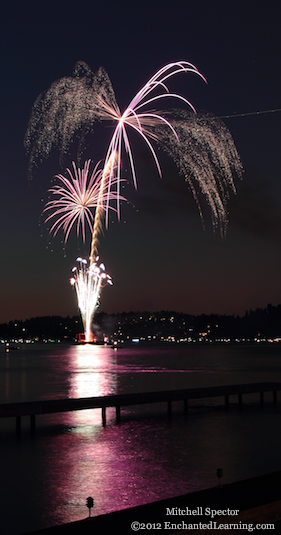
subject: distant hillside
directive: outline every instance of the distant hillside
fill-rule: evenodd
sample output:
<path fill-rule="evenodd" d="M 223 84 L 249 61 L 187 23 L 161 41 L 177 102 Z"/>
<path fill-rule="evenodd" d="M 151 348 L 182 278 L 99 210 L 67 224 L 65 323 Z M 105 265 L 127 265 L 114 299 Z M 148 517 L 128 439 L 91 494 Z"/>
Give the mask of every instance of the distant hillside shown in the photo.
<path fill-rule="evenodd" d="M 117 340 L 129 340 L 135 338 L 147 341 L 179 340 L 184 341 L 201 341 L 208 340 L 217 341 L 223 339 L 235 340 L 254 339 L 264 340 L 281 338 L 281 304 L 273 307 L 270 303 L 266 308 L 247 311 L 243 317 L 232 315 L 201 315 L 197 316 L 170 311 L 144 312 L 135 311 L 112 314 L 100 312 L 96 314 L 92 328 L 98 340 L 102 340 L 104 336 Z M 20 320 L 10 321 L 9 323 L 0 325 L 0 340 L 27 339 L 40 341 L 47 340 L 71 341 L 77 339 L 78 333 L 84 332 L 80 316 L 63 318 L 59 316 L 34 317 L 25 321 Z"/>

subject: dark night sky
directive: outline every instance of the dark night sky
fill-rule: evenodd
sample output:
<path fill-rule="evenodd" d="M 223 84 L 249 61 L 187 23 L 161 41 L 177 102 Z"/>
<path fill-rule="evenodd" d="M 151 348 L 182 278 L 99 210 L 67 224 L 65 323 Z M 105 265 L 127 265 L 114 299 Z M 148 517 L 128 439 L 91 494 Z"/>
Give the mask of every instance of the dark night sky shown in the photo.
<path fill-rule="evenodd" d="M 60 238 L 55 238 L 47 249 L 48 233 L 44 225 L 39 226 L 40 215 L 54 174 L 63 171 L 59 166 L 57 152 L 39 166 L 29 186 L 27 178 L 27 158 L 24 153 L 23 138 L 33 102 L 55 79 L 71 75 L 76 60 L 85 60 L 94 72 L 101 65 L 108 71 L 121 110 L 152 74 L 168 62 L 184 59 L 195 64 L 208 80 L 208 86 L 193 75 L 178 78 L 170 86 L 188 97 L 197 109 L 212 112 L 218 116 L 281 108 L 281 36 L 280 29 L 281 3 L 274 1 L 231 0 L 227 1 L 150 0 L 139 3 L 130 1 L 43 1 L 10 1 L 2 10 L 0 24 L 1 58 L 1 166 L 1 299 L 0 322 L 40 315 L 77 315 L 75 295 L 69 284 L 72 266 L 79 251 L 75 234 L 67 246 L 65 258 Z M 135 204 L 124 207 L 121 222 L 114 221 L 101 239 L 100 255 L 114 281 L 114 286 L 103 289 L 100 309 L 109 313 L 133 310 L 175 310 L 194 314 L 209 313 L 244 314 L 246 309 L 281 303 L 281 225 L 280 136 L 281 112 L 225 119 L 234 139 L 244 166 L 243 182 L 237 185 L 237 193 L 229 202 L 229 226 L 225 240 L 212 230 L 210 212 L 205 210 L 205 232 L 190 192 L 171 161 L 164 154 L 161 158 L 164 178 L 159 179 L 149 152 L 143 144 L 136 142 L 134 149 L 139 187 L 136 194 L 129 185 L 124 194 Z M 111 131 L 108 125 L 98 143 L 91 136 L 85 156 L 96 161 L 104 157 Z"/>

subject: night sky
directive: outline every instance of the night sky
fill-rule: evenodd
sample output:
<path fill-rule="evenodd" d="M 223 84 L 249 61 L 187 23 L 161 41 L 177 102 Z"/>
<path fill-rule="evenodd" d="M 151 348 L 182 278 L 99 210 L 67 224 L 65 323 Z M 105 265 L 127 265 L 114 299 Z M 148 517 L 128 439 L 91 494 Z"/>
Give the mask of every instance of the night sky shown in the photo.
<path fill-rule="evenodd" d="M 0 19 L 1 61 L 1 166 L 1 297 L 0 322 L 46 315 L 78 315 L 75 294 L 68 281 L 77 256 L 89 254 L 90 236 L 85 246 L 72 235 L 64 253 L 61 235 L 51 239 L 41 216 L 53 175 L 71 165 L 72 154 L 60 165 L 57 151 L 37 167 L 30 185 L 27 178 L 28 159 L 24 152 L 23 139 L 33 103 L 38 95 L 49 87 L 54 80 L 71 75 L 75 62 L 82 59 L 95 71 L 102 65 L 110 76 L 119 106 L 123 110 L 140 87 L 162 66 L 177 59 L 191 61 L 208 80 L 207 86 L 198 76 L 180 75 L 169 86 L 191 100 L 196 109 L 211 112 L 219 117 L 281 108 L 281 35 L 280 31 L 281 3 L 274 1 L 190 1 L 186 0 L 133 2 L 129 1 L 52 1 L 43 2 L 24 0 L 7 2 Z M 204 207 L 205 231 L 189 188 L 167 155 L 159 154 L 164 178 L 159 179 L 152 157 L 144 143 L 132 137 L 138 182 L 137 192 L 128 184 L 123 191 L 131 203 L 122 207 L 121 222 L 113 217 L 101 240 L 100 255 L 115 283 L 102 291 L 100 310 L 108 313 L 135 310 L 173 310 L 192 314 L 211 313 L 244 315 L 247 310 L 281 303 L 281 199 L 280 136 L 281 112 L 223 119 L 233 137 L 244 167 L 243 181 L 237 184 L 237 194 L 232 196 L 228 205 L 229 225 L 225 239 L 212 229 L 210 209 Z M 88 137 L 85 158 L 92 158 L 94 163 L 104 158 L 112 130 L 109 122 Z"/>

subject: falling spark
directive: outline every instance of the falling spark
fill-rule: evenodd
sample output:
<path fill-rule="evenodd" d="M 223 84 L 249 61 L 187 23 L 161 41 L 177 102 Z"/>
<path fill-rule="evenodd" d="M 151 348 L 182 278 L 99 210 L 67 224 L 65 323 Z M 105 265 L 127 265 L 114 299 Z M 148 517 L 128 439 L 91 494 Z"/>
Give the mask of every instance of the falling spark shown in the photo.
<path fill-rule="evenodd" d="M 184 176 L 197 203 L 202 218 L 202 214 L 197 189 L 206 197 L 211 210 L 214 227 L 219 226 L 223 235 L 228 221 L 226 205 L 230 191 L 235 191 L 233 177 L 242 175 L 242 166 L 231 135 L 224 124 L 213 117 L 197 115 L 193 106 L 189 101 L 179 94 L 170 93 L 167 84 L 172 77 L 181 73 L 194 73 L 204 80 L 203 76 L 193 64 L 181 61 L 168 64 L 154 74 L 135 96 L 122 114 L 119 109 L 109 77 L 102 67 L 94 74 L 86 63 L 79 61 L 75 66 L 72 76 L 62 78 L 54 82 L 47 91 L 39 95 L 33 107 L 25 138 L 25 147 L 30 156 L 29 165 L 30 177 L 38 159 L 49 155 L 53 147 L 57 147 L 62 155 L 66 154 L 69 146 L 75 135 L 79 134 L 83 140 L 96 121 L 112 120 L 117 123 L 107 150 L 104 168 L 109 167 L 106 209 L 106 225 L 108 225 L 108 215 L 111 187 L 116 183 L 116 193 L 118 198 L 120 189 L 122 149 L 123 145 L 128 156 L 134 184 L 137 185 L 135 166 L 128 133 L 129 128 L 139 133 L 149 148 L 161 177 L 160 165 L 154 146 L 155 142 L 170 155 Z M 179 101 L 194 112 L 190 114 L 183 110 L 173 110 L 169 113 L 165 112 L 146 111 L 149 106 L 168 100 Z M 119 200 L 117 204 L 118 217 L 120 217 Z"/>
<path fill-rule="evenodd" d="M 210 114 L 191 114 L 184 110 L 172 110 L 166 114 L 178 135 L 178 142 L 171 133 L 169 129 L 161 127 L 156 130 L 159 144 L 173 159 L 188 184 L 197 205 L 203 222 L 203 216 L 199 200 L 198 193 L 203 193 L 211 209 L 213 227 L 219 227 L 222 237 L 227 229 L 228 217 L 226 205 L 229 198 L 229 191 L 236 192 L 233 176 L 242 179 L 242 165 L 236 148 L 230 133 L 222 121 Z"/>
<path fill-rule="evenodd" d="M 109 77 L 102 67 L 94 74 L 85 62 L 78 61 L 71 76 L 62 78 L 52 83 L 49 89 L 38 96 L 32 108 L 31 114 L 24 140 L 26 152 L 30 155 L 28 174 L 31 179 L 34 167 L 37 166 L 38 159 L 47 158 L 55 146 L 62 156 L 66 155 L 69 147 L 75 135 L 79 132 L 82 147 L 85 135 L 92 130 L 95 121 L 104 119 L 104 112 L 101 108 L 101 102 L 113 108 L 118 109 L 113 89 Z"/>
<path fill-rule="evenodd" d="M 147 82 L 131 101 L 129 105 L 121 115 L 118 108 L 107 106 L 105 109 L 108 116 L 118 122 L 108 148 L 105 163 L 105 167 L 109 164 L 113 151 L 117 156 L 117 163 L 114 162 L 117 168 L 117 179 L 120 180 L 121 172 L 121 164 L 122 144 L 124 144 L 127 155 L 128 155 L 134 184 L 137 188 L 136 174 L 132 151 L 127 132 L 126 127 L 130 127 L 138 133 L 139 133 L 150 149 L 160 176 L 162 176 L 160 164 L 152 144 L 149 139 L 157 140 L 158 138 L 154 128 L 159 124 L 168 128 L 171 134 L 178 142 L 178 135 L 171 122 L 166 119 L 163 115 L 149 111 L 146 112 L 142 110 L 147 105 L 168 97 L 177 99 L 183 102 L 195 112 L 193 105 L 186 99 L 178 94 L 170 93 L 167 84 L 167 80 L 176 74 L 190 72 L 199 75 L 204 81 L 205 79 L 195 66 L 185 61 L 170 63 L 161 69 L 151 78 Z M 154 95 L 155 91 L 160 91 L 160 94 Z M 113 176 L 112 169 L 109 177 Z M 107 224 L 108 222 L 108 211 L 107 213 Z"/>
<path fill-rule="evenodd" d="M 90 339 L 90 325 L 103 285 L 112 283 L 111 278 L 104 272 L 102 264 L 97 265 L 98 241 L 104 217 L 108 226 L 108 215 L 111 199 L 116 201 L 118 218 L 120 215 L 120 190 L 122 150 L 126 152 L 129 161 L 133 182 L 137 188 L 135 165 L 128 132 L 130 128 L 139 134 L 149 148 L 160 176 L 161 170 L 154 144 L 159 144 L 172 158 L 188 183 L 203 219 L 198 193 L 204 194 L 210 207 L 214 227 L 219 226 L 223 236 L 228 222 L 226 206 L 230 191 L 235 192 L 234 176 L 242 177 L 242 165 L 231 135 L 224 124 L 210 115 L 197 114 L 192 104 L 183 96 L 170 92 L 167 84 L 172 77 L 180 73 L 193 73 L 206 80 L 193 64 L 183 61 L 171 63 L 156 72 L 133 98 L 123 113 L 119 109 L 109 77 L 102 67 L 94 74 L 86 63 L 80 61 L 75 66 L 72 76 L 55 81 L 46 92 L 39 95 L 33 107 L 24 142 L 29 158 L 29 177 L 39 158 L 48 157 L 54 145 L 58 148 L 61 155 L 65 155 L 75 135 L 79 133 L 81 143 L 96 121 L 112 120 L 116 123 L 106 154 L 103 171 L 95 170 L 87 186 L 88 168 L 87 161 L 82 171 L 74 169 L 74 177 L 68 168 L 69 179 L 58 175 L 64 186 L 54 186 L 50 191 L 59 197 L 47 204 L 45 210 L 54 210 L 47 220 L 58 217 L 50 229 L 56 234 L 61 227 L 65 231 L 65 242 L 76 222 L 78 235 L 81 228 L 84 241 L 86 222 L 92 231 L 92 240 L 89 264 L 79 257 L 79 268 L 74 270 L 72 281 L 77 293 L 78 301 L 85 327 L 86 337 Z M 193 112 L 175 109 L 168 112 L 147 111 L 148 106 L 163 102 L 169 98 L 180 102 Z M 96 208 L 94 220 L 91 209 Z"/>

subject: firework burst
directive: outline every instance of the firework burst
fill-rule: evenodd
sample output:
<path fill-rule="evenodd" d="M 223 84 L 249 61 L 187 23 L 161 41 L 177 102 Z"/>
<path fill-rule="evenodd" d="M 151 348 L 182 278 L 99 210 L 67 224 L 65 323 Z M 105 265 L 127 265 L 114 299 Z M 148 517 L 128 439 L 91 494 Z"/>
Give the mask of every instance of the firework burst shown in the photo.
<path fill-rule="evenodd" d="M 95 262 L 88 264 L 87 260 L 80 257 L 76 259 L 79 267 L 74 267 L 72 271 L 73 275 L 69 282 L 75 287 L 78 303 L 82 318 L 85 332 L 85 341 L 89 342 L 93 341 L 93 336 L 91 330 L 91 324 L 93 315 L 99 303 L 100 294 L 103 287 L 108 284 L 112 285 L 112 278 L 106 273 L 104 264 L 102 263 L 98 264 L 98 256 Z"/>
<path fill-rule="evenodd" d="M 30 156 L 29 171 L 30 177 L 39 157 L 47 157 L 55 145 L 61 154 L 65 154 L 75 135 L 79 135 L 81 143 L 96 121 L 111 120 L 116 124 L 106 153 L 104 168 L 100 170 L 96 167 L 88 182 L 89 162 L 80 170 L 73 164 L 74 174 L 68 169 L 68 178 L 58 175 L 62 185 L 53 187 L 50 191 L 56 198 L 46 205 L 45 211 L 52 210 L 46 221 L 55 219 L 50 230 L 55 234 L 62 228 L 66 242 L 73 227 L 77 223 L 77 235 L 81 232 L 84 242 L 86 223 L 92 232 L 92 241 L 89 262 L 78 257 L 79 267 L 74 269 L 74 274 L 71 280 L 76 289 L 78 301 L 85 327 L 86 339 L 90 339 L 90 325 L 103 285 L 112 283 L 111 278 L 107 275 L 103 264 L 98 265 L 98 236 L 101 231 L 105 214 L 107 226 L 111 200 L 116 201 L 116 210 L 120 218 L 120 200 L 121 162 L 123 151 L 127 154 L 134 184 L 137 188 L 135 165 L 129 138 L 129 128 L 138 133 L 146 144 L 154 160 L 161 177 L 161 167 L 154 147 L 156 143 L 172 157 L 189 186 L 202 216 L 198 193 L 204 194 L 210 207 L 214 226 L 219 226 L 223 236 L 227 225 L 227 215 L 226 204 L 231 190 L 235 193 L 234 176 L 242 177 L 242 166 L 231 135 L 223 123 L 208 115 L 197 115 L 192 104 L 184 96 L 169 92 L 168 81 L 177 74 L 191 73 L 205 79 L 195 66 L 184 61 L 167 64 L 153 75 L 131 101 L 123 113 L 119 109 L 109 77 L 102 67 L 94 74 L 85 62 L 78 62 L 75 66 L 72 76 L 63 78 L 53 83 L 48 90 L 40 95 L 34 104 L 25 137 L 25 147 Z M 173 109 L 169 112 L 157 112 L 147 108 L 168 99 L 179 101 L 190 111 Z M 95 217 L 90 211 L 95 207 Z"/>
<path fill-rule="evenodd" d="M 156 137 L 160 147 L 164 149 L 173 159 L 188 184 L 190 189 L 197 204 L 202 221 L 203 216 L 199 200 L 199 193 L 203 194 L 211 210 L 212 221 L 215 228 L 219 226 L 222 237 L 224 235 L 228 224 L 227 203 L 229 196 L 229 192 L 236 192 L 234 177 L 242 179 L 242 165 L 236 148 L 230 133 L 222 121 L 210 114 L 195 113 L 189 113 L 185 110 L 174 109 L 167 113 L 170 122 L 178 135 L 178 140 L 172 135 L 169 128 L 161 126 L 156 129 Z"/>
<path fill-rule="evenodd" d="M 128 135 L 126 128 L 129 127 L 136 131 L 143 139 L 147 145 L 153 157 L 160 176 L 162 175 L 159 161 L 150 139 L 157 140 L 158 138 L 155 128 L 158 124 L 167 127 L 171 134 L 178 142 L 178 136 L 176 131 L 171 122 L 164 117 L 163 114 L 142 110 L 148 105 L 169 97 L 182 101 L 195 112 L 193 105 L 181 95 L 169 92 L 167 84 L 168 79 L 177 74 L 190 72 L 199 76 L 204 80 L 205 79 L 195 66 L 187 62 L 183 61 L 181 62 L 171 63 L 162 68 L 151 78 L 147 82 L 131 101 L 125 110 L 121 115 L 118 108 L 106 106 L 106 115 L 117 122 L 113 135 L 108 148 L 105 163 L 105 167 L 109 164 L 112 153 L 116 154 L 117 179 L 120 180 L 121 172 L 121 165 L 122 145 L 124 144 L 125 149 L 129 159 L 134 184 L 137 188 L 136 173 L 132 151 Z M 111 162 L 110 178 L 109 182 L 114 175 Z"/>
<path fill-rule="evenodd" d="M 118 108 L 111 82 L 105 70 L 102 67 L 94 74 L 85 62 L 80 61 L 75 64 L 72 76 L 62 78 L 52 83 L 48 90 L 41 93 L 37 98 L 33 106 L 24 140 L 25 149 L 29 157 L 29 166 L 28 170 L 29 178 L 32 177 L 34 167 L 38 166 L 38 160 L 49 156 L 53 148 L 57 147 L 62 157 L 67 154 L 68 149 L 76 134 L 79 133 L 82 148 L 84 136 L 92 129 L 95 122 L 104 118 L 104 113 L 100 105 L 101 101 L 113 108 Z"/>
<path fill-rule="evenodd" d="M 120 195 L 113 191 L 112 186 L 118 181 L 115 178 L 111 180 L 111 189 L 108 194 L 108 174 L 102 169 L 98 169 L 98 163 L 95 167 L 91 175 L 89 171 L 91 160 L 85 162 L 83 169 L 77 168 L 75 162 L 72 162 L 73 172 L 67 168 L 68 178 L 61 174 L 55 176 L 61 183 L 48 190 L 54 198 L 46 204 L 43 212 L 53 211 L 44 222 L 53 221 L 50 232 L 56 235 L 61 228 L 64 233 L 66 242 L 72 229 L 76 223 L 77 229 L 77 237 L 81 232 L 84 243 L 87 224 L 92 234 L 93 232 L 95 217 L 92 210 L 98 209 L 101 218 L 104 211 L 109 208 L 116 211 L 116 207 L 108 206 L 108 201 L 119 201 Z M 125 200 L 123 196 L 121 200 Z"/>
<path fill-rule="evenodd" d="M 104 169 L 98 169 L 98 163 L 90 176 L 89 171 L 91 160 L 85 162 L 83 169 L 78 168 L 73 161 L 73 173 L 67 168 L 68 178 L 63 175 L 55 175 L 61 183 L 48 190 L 55 198 L 47 203 L 43 212 L 51 210 L 51 214 L 46 218 L 46 222 L 54 221 L 50 230 L 55 236 L 61 228 L 65 235 L 65 244 L 73 227 L 77 224 L 77 236 L 82 233 L 82 238 L 85 243 L 85 228 L 88 223 L 92 235 L 92 241 L 89 265 L 86 259 L 77 258 L 78 267 L 73 268 L 73 275 L 70 281 L 75 288 L 84 327 L 86 342 L 92 341 L 91 326 L 92 317 L 98 306 L 102 288 L 108 284 L 112 284 L 112 279 L 105 271 L 105 267 L 103 263 L 98 264 L 98 258 L 97 254 L 99 233 L 101 232 L 104 213 L 108 208 L 107 203 L 109 197 L 111 201 L 125 199 L 112 190 L 107 194 L 111 167 L 114 173 L 115 152 Z M 118 179 L 112 178 L 111 185 L 115 183 Z M 92 209 L 96 210 L 93 215 Z M 116 211 L 114 207 L 109 207 Z"/>
<path fill-rule="evenodd" d="M 108 181 L 106 208 L 106 226 L 108 221 L 111 188 L 116 184 L 117 209 L 119 218 L 119 203 L 122 151 L 124 147 L 129 159 L 134 184 L 137 185 L 135 166 L 128 133 L 128 128 L 138 132 L 148 147 L 156 164 L 158 171 L 161 177 L 160 164 L 154 148 L 155 142 L 171 156 L 185 178 L 197 203 L 202 218 L 202 213 L 198 196 L 198 189 L 205 196 L 210 207 L 214 226 L 219 226 L 223 235 L 228 222 L 226 204 L 229 195 L 228 191 L 235 191 L 233 176 L 242 177 L 242 168 L 239 156 L 230 133 L 224 124 L 213 117 L 197 115 L 192 104 L 181 95 L 169 92 L 168 81 L 177 74 L 189 73 L 194 74 L 205 80 L 203 76 L 193 64 L 183 61 L 171 63 L 156 72 L 133 98 L 123 113 L 119 109 L 110 79 L 102 67 L 94 74 L 86 63 L 80 61 L 75 66 L 72 76 L 55 81 L 48 90 L 40 95 L 34 104 L 25 137 L 25 147 L 30 156 L 29 165 L 30 177 L 38 158 L 47 157 L 54 146 L 58 148 L 61 154 L 65 154 L 75 135 L 79 135 L 82 140 L 91 129 L 96 121 L 110 120 L 116 123 L 106 154 L 105 163 Z M 178 109 L 165 112 L 146 111 L 149 106 L 153 106 L 168 99 L 176 100 L 192 110 L 192 114 Z M 114 163 L 111 162 L 114 153 Z"/>

